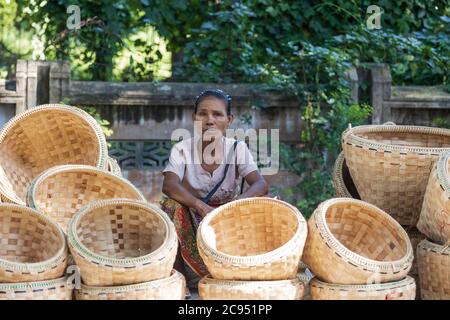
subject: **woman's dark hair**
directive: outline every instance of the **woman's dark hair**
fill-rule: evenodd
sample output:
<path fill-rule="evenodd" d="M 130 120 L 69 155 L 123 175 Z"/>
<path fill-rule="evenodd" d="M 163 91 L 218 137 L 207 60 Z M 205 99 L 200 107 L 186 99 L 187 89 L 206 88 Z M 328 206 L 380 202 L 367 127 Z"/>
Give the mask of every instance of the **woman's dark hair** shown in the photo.
<path fill-rule="evenodd" d="M 200 103 L 204 98 L 209 97 L 215 97 L 220 99 L 224 101 L 226 106 L 227 115 L 231 115 L 231 100 L 232 100 L 231 96 L 226 93 L 223 90 L 219 89 L 207 89 L 202 92 L 196 97 L 194 105 L 194 113 L 198 112 L 197 111 L 197 108 Z"/>

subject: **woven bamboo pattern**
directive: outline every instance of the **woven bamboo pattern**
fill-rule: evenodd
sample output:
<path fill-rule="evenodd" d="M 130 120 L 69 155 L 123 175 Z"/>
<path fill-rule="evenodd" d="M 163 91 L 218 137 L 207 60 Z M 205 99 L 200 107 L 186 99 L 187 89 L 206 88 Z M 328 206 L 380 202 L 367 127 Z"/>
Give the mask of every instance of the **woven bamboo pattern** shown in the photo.
<path fill-rule="evenodd" d="M 120 166 L 117 161 L 117 160 L 109 156 L 108 155 L 107 166 L 107 170 L 113 174 L 118 176 L 121 177 L 122 175 Z"/>
<path fill-rule="evenodd" d="M 347 129 L 342 136 L 342 146 L 344 151 L 346 162 L 361 199 L 375 205 L 390 214 L 402 225 L 416 225 L 419 217 L 425 191 L 431 171 L 441 152 L 450 150 L 450 130 L 437 128 L 413 126 L 367 125 Z"/>
<path fill-rule="evenodd" d="M 75 295 L 77 300 L 185 300 L 186 284 L 184 276 L 175 270 L 173 270 L 171 276 L 167 278 L 137 284 L 122 286 L 103 287 L 87 286 L 82 284 L 80 290 L 75 290 Z"/>
<path fill-rule="evenodd" d="M 81 165 L 63 165 L 54 167 L 45 171 L 33 181 L 29 190 L 27 202 L 29 206 L 43 212 L 57 222 L 66 231 L 68 222 L 76 212 L 86 205 L 95 200 L 109 199 L 114 198 L 122 198 L 145 201 L 144 196 L 129 181 L 107 172 L 91 166 Z"/>
<path fill-rule="evenodd" d="M 0 283 L 0 300 L 72 300 L 72 291 L 71 286 L 68 284 L 66 276 L 58 279 L 34 282 L 12 283 Z"/>
<path fill-rule="evenodd" d="M 298 209 L 283 201 L 274 199 L 260 197 L 262 198 L 250 198 L 233 201 L 215 209 L 202 220 L 197 233 L 197 243 L 200 255 L 214 279 L 240 280 L 277 280 L 292 279 L 296 276 L 308 230 L 306 222 Z"/>
<path fill-rule="evenodd" d="M 0 193 L 3 201 L 25 204 L 27 191 L 33 179 L 45 170 L 57 165 L 68 164 L 82 164 L 95 166 L 106 170 L 107 147 L 105 138 L 100 127 L 90 115 L 80 109 L 56 104 L 57 105 L 45 105 L 33 108 L 11 119 L 3 128 L 0 133 Z"/>
<path fill-rule="evenodd" d="M 2 203 L 0 206 L 0 283 L 25 282 L 45 280 L 58 278 L 63 275 L 67 262 L 67 247 L 64 235 L 61 229 L 50 219 L 35 210 L 19 205 L 7 203 Z"/>
<path fill-rule="evenodd" d="M 443 244 L 450 240 L 450 171 L 449 167 L 450 157 L 450 152 L 441 153 L 439 160 L 434 166 L 431 174 L 429 180 L 425 194 L 421 212 L 417 227 L 421 232 L 425 234 L 434 242 L 439 244 Z"/>
<path fill-rule="evenodd" d="M 178 241 L 173 224 L 167 215 L 158 207 L 148 203 L 126 199 L 111 199 L 92 202 L 79 211 L 70 221 L 68 227 L 68 236 L 69 248 L 80 271 L 83 282 L 89 286 L 109 286 L 135 284 L 169 277 L 173 268 L 178 246 Z"/>
<path fill-rule="evenodd" d="M 420 281 L 421 294 L 422 300 L 450 300 L 450 246 L 444 246 L 433 243 L 427 240 L 423 240 L 418 246 L 417 251 L 418 268 Z"/>
<path fill-rule="evenodd" d="M 310 287 L 311 295 L 313 300 L 414 300 L 416 293 L 416 285 L 415 281 L 412 277 L 408 276 L 401 280 L 392 282 L 375 284 L 357 285 L 343 285 L 326 283 L 314 278 L 310 283 Z"/>
<path fill-rule="evenodd" d="M 418 274 L 417 265 L 417 247 L 420 242 L 425 239 L 426 239 L 426 236 L 420 232 L 417 228 L 409 226 L 404 228 L 408 235 L 410 239 L 412 245 L 414 258 L 411 270 L 410 269 L 409 275 L 413 276 L 413 277 Z"/>
<path fill-rule="evenodd" d="M 413 257 L 412 245 L 406 232 L 391 216 L 375 206 L 360 200 L 348 198 L 334 198 L 321 203 L 308 221 L 309 232 L 303 256 L 303 260 L 320 280 L 331 283 L 340 284 L 366 284 L 373 281 L 384 282 L 396 281 L 405 277 L 411 268 Z"/>
<path fill-rule="evenodd" d="M 209 276 L 205 276 L 200 281 L 198 287 L 199 291 L 199 295 L 202 300 L 298 300 L 302 299 L 304 292 L 304 284 L 297 278 L 286 280 L 264 281 L 249 281 L 227 280 L 222 280 L 214 279 Z"/>
<path fill-rule="evenodd" d="M 351 177 L 350 173 L 346 164 L 345 158 L 343 152 L 341 152 L 335 162 L 333 173 L 333 182 L 337 198 L 338 197 L 345 197 L 349 198 L 360 199 L 360 197 Z"/>

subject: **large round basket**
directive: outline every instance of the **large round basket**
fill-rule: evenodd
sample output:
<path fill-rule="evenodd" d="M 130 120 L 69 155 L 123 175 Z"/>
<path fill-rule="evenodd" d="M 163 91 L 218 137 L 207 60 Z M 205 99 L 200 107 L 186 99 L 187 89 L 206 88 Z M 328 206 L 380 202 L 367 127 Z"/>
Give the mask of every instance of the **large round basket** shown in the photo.
<path fill-rule="evenodd" d="M 145 200 L 144 196 L 129 181 L 107 172 L 91 166 L 81 165 L 64 165 L 54 167 L 45 171 L 33 181 L 28 193 L 28 205 L 44 213 L 59 223 L 65 232 L 66 231 L 68 222 L 76 212 L 86 205 L 95 200 L 99 200 L 115 198 L 122 198 L 136 200 Z"/>
<path fill-rule="evenodd" d="M 304 251 L 303 260 L 320 280 L 331 283 L 340 284 L 365 284 L 375 282 L 387 282 L 399 280 L 406 276 L 411 267 L 413 259 L 413 252 L 410 240 L 406 232 L 395 220 L 382 210 L 368 203 L 358 200 L 347 198 L 334 198 L 321 203 L 308 222 L 309 232 Z"/>
<path fill-rule="evenodd" d="M 333 173 L 333 182 L 337 198 L 338 197 L 345 197 L 357 199 L 361 199 L 351 177 L 350 173 L 346 164 L 343 151 L 341 152 L 335 162 Z"/>
<path fill-rule="evenodd" d="M 197 243 L 200 255 L 214 279 L 241 280 L 277 280 L 292 279 L 296 277 L 297 272 L 307 234 L 307 225 L 305 220 L 298 209 L 287 203 L 279 200 L 268 198 L 248 198 L 230 202 L 212 211 L 204 218 L 199 227 L 197 235 Z"/>
<path fill-rule="evenodd" d="M 450 169 L 449 165 L 450 159 L 450 152 L 446 152 L 440 155 L 439 161 L 435 165 L 430 176 L 425 194 L 421 214 L 417 226 L 418 229 L 436 243 L 443 244 L 450 240 Z"/>
<path fill-rule="evenodd" d="M 422 205 L 424 195 L 432 167 L 437 160 L 441 152 L 450 150 L 450 130 L 436 128 L 412 126 L 368 125 L 348 129 L 343 133 L 342 146 L 344 151 L 346 162 L 361 199 L 377 206 L 391 215 L 402 225 L 416 225 Z"/>
<path fill-rule="evenodd" d="M 209 276 L 206 276 L 200 280 L 198 287 L 199 291 L 199 295 L 202 300 L 298 300 L 302 299 L 304 291 L 304 284 L 297 278 L 286 280 L 264 281 L 250 281 L 224 280 L 214 279 Z"/>
<path fill-rule="evenodd" d="M 418 246 L 417 251 L 418 268 L 419 274 L 421 293 L 422 300 L 450 300 L 450 246 L 442 246 L 431 242 L 427 240 L 423 240 Z"/>
<path fill-rule="evenodd" d="M 113 174 L 118 176 L 121 177 L 122 175 L 120 166 L 117 160 L 109 156 L 108 155 L 107 166 L 107 170 Z"/>
<path fill-rule="evenodd" d="M 398 281 L 377 284 L 355 285 L 345 285 L 326 283 L 314 278 L 310 283 L 310 291 L 313 300 L 414 300 L 416 293 L 416 285 L 415 281 L 412 277 L 408 276 L 405 278 Z"/>
<path fill-rule="evenodd" d="M 80 289 L 75 291 L 76 300 L 184 300 L 186 291 L 186 282 L 184 276 L 173 269 L 171 276 L 167 278 L 137 284 L 121 286 L 111 286 L 105 287 L 87 286 L 82 284 Z"/>
<path fill-rule="evenodd" d="M 72 289 L 66 277 L 63 277 L 58 279 L 34 282 L 12 283 L 0 283 L 0 300 L 72 300 Z"/>
<path fill-rule="evenodd" d="M 63 231 L 51 219 L 32 209 L 20 205 L 5 203 L 1 203 L 0 209 L 0 283 L 25 282 L 53 279 L 61 277 L 64 273 L 67 262 L 67 247 L 65 237 Z"/>
<path fill-rule="evenodd" d="M 68 234 L 69 248 L 80 271 L 83 282 L 90 286 L 106 286 L 135 284 L 165 278 L 170 276 L 176 256 L 178 244 L 174 226 L 167 215 L 159 208 L 151 204 L 127 199 L 96 200 L 79 211 L 70 221 L 68 227 Z"/>
<path fill-rule="evenodd" d="M 5 125 L 0 133 L 0 193 L 3 200 L 20 204 L 25 204 L 27 191 L 33 179 L 45 170 L 57 165 L 68 164 L 84 164 L 98 167 L 106 170 L 107 147 L 105 138 L 100 127 L 90 115 L 80 109 L 68 106 L 58 105 L 45 105 L 33 108 L 13 118 Z"/>

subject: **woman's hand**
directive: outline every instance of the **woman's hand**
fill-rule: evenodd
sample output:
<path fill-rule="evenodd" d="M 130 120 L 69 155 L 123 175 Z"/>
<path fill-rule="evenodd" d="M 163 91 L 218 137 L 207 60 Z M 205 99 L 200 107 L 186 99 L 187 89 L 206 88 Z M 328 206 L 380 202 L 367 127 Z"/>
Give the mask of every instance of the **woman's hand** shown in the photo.
<path fill-rule="evenodd" d="M 204 218 L 207 214 L 213 210 L 215 209 L 202 201 L 200 200 L 199 200 L 195 208 L 198 214 Z"/>

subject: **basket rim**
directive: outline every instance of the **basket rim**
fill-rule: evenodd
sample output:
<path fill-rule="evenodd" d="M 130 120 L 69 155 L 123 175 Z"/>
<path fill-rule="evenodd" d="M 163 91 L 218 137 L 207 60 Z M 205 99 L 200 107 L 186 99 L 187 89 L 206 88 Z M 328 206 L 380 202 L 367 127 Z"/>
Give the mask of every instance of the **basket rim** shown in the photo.
<path fill-rule="evenodd" d="M 94 118 L 82 109 L 68 105 L 58 104 L 44 104 L 24 111 L 11 119 L 6 123 L 0 131 L 0 144 L 2 143 L 8 134 L 11 128 L 24 119 L 36 113 L 52 110 L 65 111 L 84 120 L 88 123 L 96 137 L 100 148 L 97 160 L 97 167 L 106 170 L 107 162 L 107 146 L 106 139 L 100 127 Z M 18 197 L 14 191 L 7 188 L 3 188 L 0 183 L 0 193 L 10 202 L 26 205 L 24 201 Z"/>
<path fill-rule="evenodd" d="M 343 165 L 345 159 L 343 151 L 341 151 L 336 160 L 333 170 L 333 182 L 336 194 L 340 197 L 343 197 L 352 198 L 352 196 L 348 190 L 343 179 L 342 173 Z"/>
<path fill-rule="evenodd" d="M 209 273 L 200 280 L 199 284 L 208 285 L 217 285 L 223 287 L 233 287 L 237 286 L 256 287 L 254 288 L 263 287 L 270 287 L 290 285 L 295 285 L 304 286 L 304 283 L 297 277 L 291 279 L 275 280 L 235 280 L 217 279 L 213 278 Z"/>
<path fill-rule="evenodd" d="M 174 269 L 172 269 L 170 277 L 149 281 L 135 284 L 114 286 L 89 286 L 82 283 L 80 289 L 74 290 L 81 294 L 87 294 L 91 295 L 95 294 L 97 295 L 105 293 L 113 293 L 126 292 L 146 290 L 154 288 L 161 287 L 174 283 L 180 280 L 183 281 L 184 277 L 181 273 Z"/>
<path fill-rule="evenodd" d="M 331 250 L 339 253 L 344 261 L 347 260 L 352 262 L 352 264 L 359 268 L 364 267 L 364 270 L 375 272 L 385 271 L 394 272 L 397 270 L 404 270 L 406 265 L 410 265 L 413 260 L 413 250 L 411 242 L 408 235 L 401 225 L 392 217 L 384 211 L 376 206 L 358 199 L 348 198 L 334 198 L 323 201 L 314 212 L 312 217 L 318 230 L 320 235 L 329 246 Z M 403 238 L 406 243 L 406 253 L 401 259 L 390 261 L 379 261 L 365 257 L 352 251 L 339 241 L 330 230 L 326 221 L 326 213 L 332 205 L 349 202 L 377 212 L 397 227 L 398 231 L 402 234 Z"/>
<path fill-rule="evenodd" d="M 16 204 L 10 203 L 1 203 L 0 208 L 4 207 L 10 209 L 23 210 L 22 214 L 27 214 L 34 215 L 43 220 L 50 225 L 54 227 L 63 245 L 52 257 L 46 260 L 40 262 L 28 263 L 23 263 L 10 261 L 0 257 L 0 266 L 12 270 L 22 272 L 22 271 L 39 270 L 46 269 L 55 265 L 57 265 L 66 260 L 67 244 L 65 236 L 63 231 L 59 225 L 50 218 L 35 209 Z"/>
<path fill-rule="evenodd" d="M 107 168 L 108 172 L 110 172 L 116 175 L 122 176 L 121 175 L 121 169 L 119 164 L 118 163 L 117 159 L 116 159 L 113 157 L 108 155 L 107 160 Z"/>
<path fill-rule="evenodd" d="M 115 198 L 117 199 L 96 200 L 86 205 L 77 212 L 68 223 L 67 232 L 67 236 L 70 247 L 75 249 L 76 253 L 89 261 L 102 264 L 111 267 L 119 267 L 130 266 L 134 267 L 136 265 L 143 266 L 152 262 L 153 258 L 163 254 L 165 256 L 165 250 L 173 245 L 177 245 L 177 239 L 174 227 L 167 214 L 155 205 L 144 201 L 133 200 L 121 198 Z M 167 232 L 166 233 L 163 243 L 159 248 L 146 255 L 133 258 L 122 259 L 114 258 L 97 254 L 90 250 L 80 241 L 76 231 L 76 228 L 81 218 L 88 214 L 93 210 L 108 206 L 114 206 L 116 205 L 126 205 L 138 207 L 146 210 L 150 210 L 157 214 L 160 219 L 163 223 Z M 174 244 L 170 243 L 173 239 Z"/>
<path fill-rule="evenodd" d="M 423 251 L 432 252 L 441 255 L 450 255 L 450 247 L 446 247 L 443 245 L 438 244 L 431 241 L 427 239 L 423 239 L 417 246 L 417 252 L 419 249 Z"/>
<path fill-rule="evenodd" d="M 229 264 L 233 264 L 258 265 L 267 262 L 272 262 L 274 258 L 278 258 L 286 255 L 286 251 L 290 256 L 292 253 L 290 249 L 297 247 L 297 243 L 306 241 L 308 231 L 307 222 L 299 210 L 291 204 L 277 199 L 265 197 L 251 197 L 232 201 L 217 208 L 210 212 L 201 222 L 197 231 L 197 244 L 202 247 L 208 255 L 212 256 L 215 260 L 225 262 Z M 208 224 L 216 216 L 224 209 L 231 207 L 234 207 L 243 203 L 253 203 L 258 202 L 276 203 L 289 208 L 294 214 L 297 217 L 298 227 L 293 236 L 284 244 L 274 250 L 259 255 L 247 256 L 239 256 L 227 254 L 219 251 L 213 248 L 204 240 L 203 233 L 204 226 Z"/>
<path fill-rule="evenodd" d="M 87 165 L 59 165 L 46 170 L 36 177 L 32 182 L 27 195 L 27 202 L 30 207 L 35 209 L 39 209 L 35 201 L 37 192 L 41 183 L 50 177 L 63 173 L 74 172 L 87 172 L 99 174 L 106 176 L 123 184 L 129 187 L 139 196 L 140 200 L 144 201 L 146 200 L 142 193 L 132 183 L 125 179 L 109 172 L 104 170 L 99 169 L 95 167 Z"/>
<path fill-rule="evenodd" d="M 372 140 L 360 137 L 356 134 L 363 132 L 394 132 L 426 134 L 446 136 L 450 137 L 450 129 L 421 126 L 399 125 L 362 125 L 355 127 L 351 127 L 345 130 L 342 134 L 342 143 L 345 144 L 356 145 L 376 149 L 380 149 L 389 151 L 406 152 L 433 154 L 438 154 L 446 150 L 450 150 L 450 147 L 441 148 L 429 147 L 419 147 L 395 145 L 376 142 Z"/>
<path fill-rule="evenodd" d="M 49 288 L 62 285 L 67 286 L 68 284 L 67 282 L 69 278 L 68 276 L 63 276 L 63 277 L 55 279 L 40 281 L 31 282 L 9 283 L 0 283 L 0 290 L 10 291 L 14 290 L 23 289 L 32 289 L 33 291 L 43 289 Z"/>
<path fill-rule="evenodd" d="M 315 277 L 310 281 L 310 286 L 313 287 L 324 288 L 328 288 L 332 290 L 347 291 L 351 291 L 355 290 L 360 291 L 382 291 L 388 289 L 394 289 L 403 287 L 411 285 L 416 285 L 414 278 L 408 275 L 406 275 L 403 279 L 395 281 L 379 283 L 371 284 L 358 284 L 354 285 L 344 284 L 337 284 L 325 282 L 320 280 L 319 278 Z"/>
<path fill-rule="evenodd" d="M 437 174 L 439 182 L 446 196 L 446 197 L 450 199 L 450 175 L 448 174 L 449 170 L 448 161 L 449 163 L 450 157 L 450 149 L 449 151 L 443 152 L 440 156 L 438 161 L 436 165 L 437 167 Z"/>

